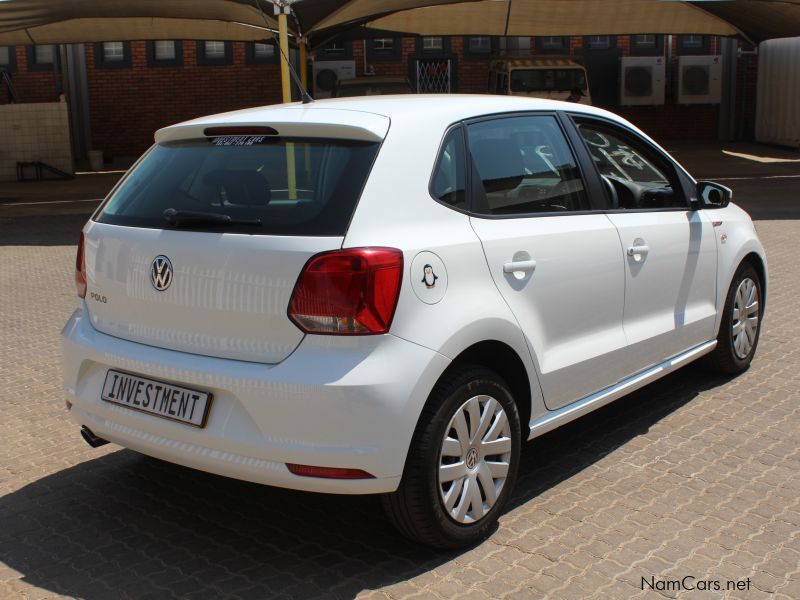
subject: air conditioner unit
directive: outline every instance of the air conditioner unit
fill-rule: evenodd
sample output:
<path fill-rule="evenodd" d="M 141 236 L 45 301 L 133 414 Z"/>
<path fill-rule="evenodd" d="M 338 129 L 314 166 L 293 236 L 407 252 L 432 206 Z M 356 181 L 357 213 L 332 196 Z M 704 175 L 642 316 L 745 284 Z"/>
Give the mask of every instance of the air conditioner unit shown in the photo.
<path fill-rule="evenodd" d="M 678 104 L 716 104 L 721 102 L 722 62 L 720 56 L 680 56 L 679 61 L 679 81 Z"/>
<path fill-rule="evenodd" d="M 354 78 L 356 75 L 355 60 L 343 60 L 341 61 L 315 61 L 313 65 L 313 87 L 315 99 L 330 98 L 333 90 L 337 82 L 341 80 Z"/>
<path fill-rule="evenodd" d="M 664 104 L 665 94 L 665 65 L 664 58 L 660 56 L 654 57 L 622 57 L 621 62 L 621 89 L 620 96 L 622 105 L 659 105 Z"/>

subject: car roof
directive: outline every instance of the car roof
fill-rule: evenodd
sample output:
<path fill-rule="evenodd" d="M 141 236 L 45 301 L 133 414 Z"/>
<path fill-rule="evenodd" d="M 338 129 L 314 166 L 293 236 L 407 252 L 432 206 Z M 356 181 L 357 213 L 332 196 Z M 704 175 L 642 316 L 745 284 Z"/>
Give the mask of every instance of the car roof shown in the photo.
<path fill-rule="evenodd" d="M 306 104 L 298 103 L 281 104 L 246 109 L 203 117 L 168 127 L 157 132 L 156 140 L 162 132 L 170 132 L 169 139 L 177 138 L 173 129 L 224 124 L 223 125 L 265 123 L 295 123 L 303 121 L 333 125 L 356 122 L 360 119 L 367 121 L 378 116 L 394 121 L 412 122 L 423 113 L 427 125 L 440 124 L 443 128 L 457 121 L 481 116 L 508 112 L 568 110 L 572 112 L 600 115 L 621 122 L 625 120 L 610 112 L 588 105 L 532 97 L 479 94 L 471 95 L 447 94 L 406 94 L 335 98 L 319 100 Z"/>

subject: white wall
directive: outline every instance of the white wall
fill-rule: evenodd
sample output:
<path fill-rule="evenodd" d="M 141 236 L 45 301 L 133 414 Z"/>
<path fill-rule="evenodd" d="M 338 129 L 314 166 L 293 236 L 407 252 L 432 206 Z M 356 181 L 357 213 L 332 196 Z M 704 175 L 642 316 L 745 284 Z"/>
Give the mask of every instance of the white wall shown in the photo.
<path fill-rule="evenodd" d="M 69 173 L 73 173 L 73 166 L 67 105 L 63 102 L 29 103 L 0 105 L 0 181 L 16 181 L 16 161 L 40 161 Z M 33 169 L 27 171 L 32 174 Z"/>
<path fill-rule="evenodd" d="M 759 44 L 758 88 L 755 136 L 758 141 L 800 148 L 800 37 L 769 40 Z"/>

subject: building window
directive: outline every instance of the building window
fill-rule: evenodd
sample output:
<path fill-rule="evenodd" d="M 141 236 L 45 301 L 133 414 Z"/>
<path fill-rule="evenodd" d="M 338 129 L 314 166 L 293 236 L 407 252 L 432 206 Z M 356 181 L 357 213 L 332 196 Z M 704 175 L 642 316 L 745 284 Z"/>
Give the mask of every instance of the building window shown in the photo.
<path fill-rule="evenodd" d="M 373 60 L 399 60 L 402 56 L 402 46 L 400 38 L 377 38 L 368 42 L 367 51 L 367 58 Z"/>
<path fill-rule="evenodd" d="M 538 51 L 545 52 L 565 52 L 569 51 L 569 38 L 565 36 L 540 36 L 536 38 L 536 45 Z"/>
<path fill-rule="evenodd" d="M 158 40 L 154 42 L 154 59 L 160 61 L 167 60 L 171 61 L 176 59 L 176 48 L 175 41 L 171 40 Z"/>
<path fill-rule="evenodd" d="M 394 53 L 394 38 L 378 38 L 373 41 L 373 49 L 375 52 L 386 53 Z"/>
<path fill-rule="evenodd" d="M 333 42 L 321 47 L 316 50 L 316 59 L 321 61 L 330 60 L 343 60 L 352 59 L 352 44 L 349 42 Z"/>
<path fill-rule="evenodd" d="M 648 56 L 656 56 L 663 55 L 663 35 L 649 34 L 640 34 L 630 36 L 630 51 L 631 55 Z"/>
<path fill-rule="evenodd" d="M 701 48 L 703 45 L 703 35 L 685 35 L 681 37 L 681 47 L 688 49 L 692 49 Z"/>
<path fill-rule="evenodd" d="M 95 67 L 100 68 L 123 68 L 131 66 L 130 42 L 102 42 L 94 45 Z"/>
<path fill-rule="evenodd" d="M 650 48 L 655 48 L 657 43 L 657 36 L 654 34 L 641 34 L 632 36 L 631 45 L 641 49 Z"/>
<path fill-rule="evenodd" d="M 34 62 L 38 65 L 51 65 L 54 63 L 55 55 L 55 45 L 36 45 L 34 48 Z"/>
<path fill-rule="evenodd" d="M 490 36 L 466 36 L 464 45 L 466 56 L 476 58 L 488 58 L 491 54 L 493 47 L 493 38 Z"/>
<path fill-rule="evenodd" d="M 232 46 L 230 42 L 220 41 L 199 41 L 197 44 L 197 65 L 222 65 L 232 63 Z"/>
<path fill-rule="evenodd" d="M 525 56 L 530 54 L 531 44 L 531 38 L 528 36 L 512 36 L 510 37 L 505 37 L 500 39 L 500 48 L 501 52 L 505 52 L 512 55 L 516 55 Z"/>
<path fill-rule="evenodd" d="M 433 51 L 431 52 L 442 51 L 444 48 L 444 44 L 442 36 L 428 36 L 422 38 L 422 47 L 423 51 Z"/>
<path fill-rule="evenodd" d="M 593 36 L 584 36 L 584 47 L 587 49 L 597 50 L 602 49 L 608 49 L 612 47 L 615 42 L 610 35 L 593 35 Z"/>
<path fill-rule="evenodd" d="M 0 46 L 0 70 L 13 71 L 16 67 L 16 54 L 14 46 Z"/>
<path fill-rule="evenodd" d="M 253 53 L 256 58 L 270 58 L 275 56 L 275 46 L 271 44 L 259 43 L 254 43 Z"/>
<path fill-rule="evenodd" d="M 26 47 L 27 67 L 29 71 L 47 71 L 52 70 L 56 59 L 56 45 L 36 45 Z"/>
<path fill-rule="evenodd" d="M 207 60 L 220 60 L 225 58 L 225 43 L 221 41 L 206 41 L 204 44 L 204 58 Z"/>
<path fill-rule="evenodd" d="M 269 64 L 277 62 L 278 55 L 278 51 L 275 45 L 271 43 L 256 43 L 250 42 L 246 44 L 246 60 L 248 64 Z"/>
<path fill-rule="evenodd" d="M 124 47 L 122 42 L 105 42 L 102 44 L 103 60 L 106 62 L 120 62 L 124 60 Z"/>
<path fill-rule="evenodd" d="M 678 49 L 680 54 L 706 54 L 710 53 L 710 37 L 703 35 L 678 35 Z"/>
<path fill-rule="evenodd" d="M 153 67 L 179 67 L 183 66 L 183 54 L 182 41 L 178 40 L 157 40 L 147 42 L 147 54 L 148 66 Z"/>
<path fill-rule="evenodd" d="M 450 38 L 441 36 L 422 36 L 415 39 L 415 48 L 417 53 L 432 55 L 441 55 L 450 52 Z"/>

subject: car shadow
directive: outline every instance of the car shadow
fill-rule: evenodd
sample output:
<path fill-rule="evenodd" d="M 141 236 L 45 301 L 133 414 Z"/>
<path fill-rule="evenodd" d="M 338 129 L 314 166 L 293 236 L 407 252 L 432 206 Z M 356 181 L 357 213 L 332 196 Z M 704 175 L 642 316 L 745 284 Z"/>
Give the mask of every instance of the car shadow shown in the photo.
<path fill-rule="evenodd" d="M 122 449 L 44 477 L 0 499 L 0 559 L 32 585 L 54 593 L 89 599 L 110 597 L 201 597 L 220 596 L 305 598 L 318 596 L 351 598 L 361 591 L 379 588 L 423 574 L 458 556 L 459 552 L 438 552 L 413 544 L 398 536 L 384 517 L 378 497 L 328 496 L 271 488 L 202 473 L 153 459 Z M 531 501 L 545 491 L 606 456 L 697 396 L 699 392 L 727 381 L 710 377 L 699 367 L 691 366 L 525 446 L 520 477 L 509 510 Z"/>

